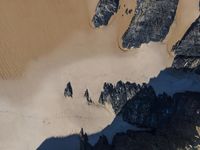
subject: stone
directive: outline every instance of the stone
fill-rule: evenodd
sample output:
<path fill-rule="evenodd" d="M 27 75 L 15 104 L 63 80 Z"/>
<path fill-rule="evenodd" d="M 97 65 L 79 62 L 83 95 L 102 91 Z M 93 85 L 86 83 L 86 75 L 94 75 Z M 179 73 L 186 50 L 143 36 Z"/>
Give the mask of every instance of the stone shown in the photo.
<path fill-rule="evenodd" d="M 127 12 L 130 14 L 131 14 L 133 10 L 131 9 Z"/>
<path fill-rule="evenodd" d="M 172 99 L 169 95 L 164 94 L 157 96 L 156 95 L 154 89 L 150 86 L 140 90 L 135 96 L 124 105 L 121 111 L 121 113 L 123 120 L 131 124 L 137 125 L 141 127 L 154 128 L 162 127 L 163 126 L 168 122 L 168 118 L 172 115 L 174 111 L 174 107 L 175 103 L 173 103 Z"/>

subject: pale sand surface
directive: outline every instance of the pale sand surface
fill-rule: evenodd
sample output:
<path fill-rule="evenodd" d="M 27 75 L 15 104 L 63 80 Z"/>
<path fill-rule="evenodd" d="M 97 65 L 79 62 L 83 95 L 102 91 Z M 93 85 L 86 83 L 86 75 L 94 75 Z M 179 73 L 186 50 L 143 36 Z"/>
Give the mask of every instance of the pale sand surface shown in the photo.
<path fill-rule="evenodd" d="M 194 20 L 196 20 L 200 14 L 199 9 L 199 0 L 179 0 L 179 4 L 177 10 L 174 22 L 167 37 L 163 42 L 167 44 L 167 48 L 169 52 L 171 52 L 172 46 L 179 40 L 180 40 L 190 26 Z"/>
<path fill-rule="evenodd" d="M 82 126 L 89 133 L 94 133 L 102 129 L 113 120 L 114 116 L 112 112 L 100 106 L 88 106 L 83 96 L 84 90 L 88 87 L 94 101 L 97 101 L 104 81 L 115 82 L 119 80 L 138 82 L 136 83 L 148 82 L 150 77 L 155 77 L 163 69 L 170 65 L 172 60 L 168 53 L 166 44 L 158 43 L 152 43 L 143 45 L 140 49 L 125 52 L 119 51 L 118 42 L 123 32 L 122 28 L 128 26 L 131 17 L 124 15 L 123 21 L 120 22 L 122 9 L 118 15 L 113 17 L 108 27 L 95 30 L 90 27 L 90 21 L 97 1 L 89 0 L 86 1 L 82 0 L 62 0 L 56 1 L 42 0 L 44 1 L 18 0 L 14 1 L 0 0 L 0 60 L 0 74 L 2 78 L 8 80 L 1 80 L 0 95 L 0 149 L 9 150 L 32 150 L 37 148 L 41 143 L 45 139 L 52 136 L 63 136 L 79 132 Z M 176 38 L 180 38 L 187 28 L 198 14 L 197 0 L 193 0 L 190 5 L 186 2 L 189 0 L 180 0 L 183 11 L 179 6 L 179 12 L 176 21 L 173 30 L 180 29 Z M 73 99 L 64 99 L 63 92 L 65 85 L 70 80 L 75 91 Z M 187 9 L 190 14 L 191 18 L 183 18 L 182 14 Z M 179 28 L 179 19 L 184 25 L 184 27 Z M 136 4 L 131 4 L 133 8 Z M 124 1 L 122 3 L 129 2 L 131 1 Z"/>

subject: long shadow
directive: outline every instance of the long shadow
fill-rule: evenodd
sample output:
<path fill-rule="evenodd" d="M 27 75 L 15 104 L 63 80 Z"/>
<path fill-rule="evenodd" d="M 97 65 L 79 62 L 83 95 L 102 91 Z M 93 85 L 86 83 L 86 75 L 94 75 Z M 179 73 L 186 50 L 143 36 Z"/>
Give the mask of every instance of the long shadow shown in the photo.
<path fill-rule="evenodd" d="M 159 147 L 163 147 L 164 150 L 170 149 L 173 150 L 183 149 L 187 146 L 191 145 L 196 145 L 200 144 L 199 134 L 197 131 L 196 126 L 200 124 L 190 124 L 188 121 L 178 122 L 176 116 L 169 124 L 167 128 L 153 132 L 149 132 L 150 130 L 138 128 L 127 123 L 122 121 L 120 117 L 116 117 L 113 122 L 101 131 L 97 133 L 88 136 L 89 142 L 92 146 L 96 144 L 100 136 L 104 135 L 107 137 L 110 144 L 112 143 L 113 149 L 114 150 L 116 149 L 113 147 L 124 147 L 125 150 L 131 147 L 137 147 L 143 145 L 139 148 L 145 148 L 150 147 L 156 145 Z M 80 139 L 79 134 L 70 135 L 65 137 L 52 137 L 45 140 L 36 150 L 80 150 Z M 116 142 L 116 140 L 120 140 L 120 143 Z M 127 141 L 123 139 L 130 139 Z M 88 150 L 87 148 L 83 150 Z M 173 126 L 170 125 L 173 124 Z"/>
<path fill-rule="evenodd" d="M 73 134 L 75 135 L 72 135 L 64 137 L 52 137 L 47 139 L 43 142 L 42 143 L 37 149 L 38 150 L 69 150 L 67 149 L 72 150 L 78 149 L 77 150 L 81 147 L 78 146 L 80 146 L 79 141 L 79 135 L 77 134 Z"/>
<path fill-rule="evenodd" d="M 167 68 L 159 73 L 157 77 L 153 78 L 150 79 L 149 84 L 150 85 L 153 87 L 156 93 L 157 94 L 161 94 L 164 92 L 172 96 L 173 94 L 178 92 L 193 91 L 199 92 L 200 90 L 200 76 L 197 74 L 189 71 L 170 69 L 172 68 Z"/>
<path fill-rule="evenodd" d="M 172 114 L 172 117 L 165 123 L 165 127 L 157 128 L 152 130 L 152 128 L 143 128 L 136 126 L 134 126 L 124 121 L 123 120 L 121 114 L 117 115 L 111 124 L 106 127 L 101 131 L 90 135 L 88 135 L 88 139 L 85 144 L 89 144 L 95 150 L 99 150 L 95 146 L 101 136 L 105 135 L 106 136 L 111 147 L 111 150 L 115 150 L 116 147 L 123 147 L 123 149 L 129 150 L 130 148 L 139 147 L 139 149 L 146 149 L 153 150 L 154 146 L 158 147 L 164 150 L 174 150 L 183 149 L 188 146 L 191 149 L 196 149 L 200 143 L 200 93 L 196 92 L 187 92 L 187 90 L 191 90 L 200 91 L 200 89 L 195 86 L 193 81 L 191 84 L 187 84 L 189 75 L 197 82 L 194 83 L 200 85 L 200 80 L 197 76 L 195 80 L 195 74 L 189 74 L 169 69 L 166 69 L 159 74 L 157 78 L 152 79 L 149 83 L 150 85 L 154 86 L 158 93 L 161 93 L 166 90 L 169 94 L 173 95 L 173 99 L 177 102 L 178 105 Z M 52 137 L 45 140 L 37 149 L 38 150 L 80 150 L 80 138 L 79 134 L 70 135 L 70 136 L 62 137 Z M 162 111 L 161 109 L 166 107 L 159 102 L 158 111 L 158 117 Z M 141 96 L 142 91 L 133 97 Z M 179 85 L 169 86 L 173 82 Z M 139 100 L 140 105 L 147 102 L 145 100 L 141 104 Z M 171 78 L 168 76 L 175 76 L 175 77 Z M 168 83 L 166 87 L 162 86 Z M 82 150 L 90 150 L 85 148 Z M 177 83 L 181 80 L 184 80 L 179 83 Z M 184 87 L 184 83 L 186 84 Z M 157 97 L 155 101 L 157 101 Z"/>
<path fill-rule="evenodd" d="M 79 134 L 75 134 L 64 137 L 53 137 L 49 138 L 42 142 L 40 146 L 36 149 L 39 150 L 64 150 L 68 149 L 73 150 L 79 150 L 80 148 L 80 139 Z M 104 135 L 108 138 L 109 142 L 110 143 L 111 143 L 113 138 L 116 133 L 121 132 L 125 132 L 129 129 L 136 130 L 134 131 L 141 130 L 135 126 L 129 124 L 123 121 L 121 117 L 117 116 L 116 116 L 112 123 L 103 129 L 102 131 L 92 134 L 88 136 L 89 143 L 92 145 L 96 144 L 100 136 Z"/>

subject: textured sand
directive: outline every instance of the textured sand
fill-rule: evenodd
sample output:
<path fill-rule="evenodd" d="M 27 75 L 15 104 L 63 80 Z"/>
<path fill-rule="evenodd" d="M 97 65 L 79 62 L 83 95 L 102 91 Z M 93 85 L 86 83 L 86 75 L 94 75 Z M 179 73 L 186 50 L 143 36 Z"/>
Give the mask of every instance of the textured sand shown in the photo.
<path fill-rule="evenodd" d="M 125 10 L 120 10 L 119 14 L 113 17 L 108 27 L 95 30 L 90 26 L 90 21 L 97 1 L 89 0 L 60 0 L 56 1 L 42 0 L 43 1 L 19 0 L 12 1 L 4 0 L 0 0 L 0 68 L 0 78 L 8 80 L 1 80 L 0 95 L 0 149 L 9 150 L 32 150 L 37 148 L 41 143 L 45 139 L 52 136 L 63 136 L 78 132 L 82 126 L 90 133 L 95 133 L 103 128 L 112 121 L 114 116 L 110 111 L 98 106 L 88 106 L 83 98 L 84 89 L 89 88 L 93 100 L 97 101 L 103 82 L 107 81 L 114 82 L 121 80 L 125 80 L 134 81 L 139 83 L 148 81 L 150 77 L 154 77 L 163 69 L 170 65 L 172 58 L 168 54 L 167 47 L 171 47 L 167 39 L 164 43 L 151 43 L 133 51 L 123 52 L 119 49 L 119 41 L 124 29 L 128 26 L 131 16 L 121 16 Z M 173 28 L 171 32 L 177 29 L 179 34 L 175 36 L 171 42 L 172 43 L 184 33 L 186 29 L 197 16 L 198 5 L 197 4 L 198 0 L 194 0 L 188 4 L 186 0 L 180 0 L 181 4 L 177 18 Z M 72 100 L 63 98 L 63 92 L 65 85 L 70 80 L 74 89 L 74 97 Z M 183 18 L 186 10 L 191 14 L 189 18 Z M 132 1 L 128 0 L 121 3 L 129 3 Z M 179 29 L 178 25 L 185 25 Z M 169 37 L 174 37 L 172 33 Z M 133 2 L 132 7 L 136 6 Z"/>

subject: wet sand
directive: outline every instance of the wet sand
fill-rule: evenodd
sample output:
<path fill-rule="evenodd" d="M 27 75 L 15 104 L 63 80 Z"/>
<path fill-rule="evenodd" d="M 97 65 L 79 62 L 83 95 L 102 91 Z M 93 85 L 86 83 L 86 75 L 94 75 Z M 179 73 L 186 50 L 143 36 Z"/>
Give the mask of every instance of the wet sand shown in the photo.
<path fill-rule="evenodd" d="M 114 82 L 120 80 L 140 83 L 149 81 L 150 77 L 155 77 L 163 69 L 170 66 L 173 57 L 169 55 L 167 49 L 172 45 L 168 44 L 172 36 L 163 43 L 156 43 L 144 44 L 140 49 L 124 52 L 120 50 L 118 42 L 124 30 L 129 23 L 131 16 L 124 15 L 122 19 L 122 12 L 126 11 L 121 9 L 118 15 L 114 16 L 108 26 L 96 30 L 91 27 L 90 22 L 92 16 L 92 12 L 95 10 L 96 2 L 91 0 L 84 1 L 72 0 L 64 1 L 60 0 L 55 2 L 46 0 L 42 1 L 32 1 L 18 0 L 11 2 L 4 0 L 0 0 L 0 38 L 2 39 L 0 43 L 0 74 L 1 78 L 0 97 L 0 134 L 0 149 L 8 150 L 13 149 L 18 150 L 31 150 L 35 149 L 47 138 L 53 136 L 64 136 L 78 132 L 82 126 L 89 133 L 94 133 L 101 130 L 113 120 L 114 116 L 111 111 L 100 106 L 88 106 L 83 96 L 84 91 L 87 87 L 90 91 L 92 99 L 97 102 L 102 86 L 105 81 Z M 197 0 L 188 5 L 187 0 L 180 0 L 181 4 L 177 18 L 175 26 L 171 32 L 178 28 L 180 34 L 170 42 L 172 43 L 184 33 L 187 27 L 195 19 L 197 7 L 196 6 Z M 68 81 L 71 81 L 74 91 L 74 95 L 73 99 L 65 99 L 63 95 L 64 87 Z M 191 18 L 185 19 L 183 16 L 185 10 L 191 10 Z M 185 25 L 179 29 L 179 24 Z M 121 3 L 129 3 L 130 1 L 124 1 Z M 130 5 L 134 8 L 134 3 Z M 184 8 L 181 12 L 182 7 Z"/>

